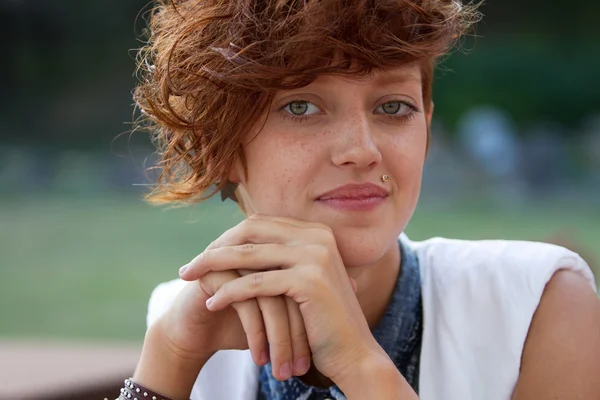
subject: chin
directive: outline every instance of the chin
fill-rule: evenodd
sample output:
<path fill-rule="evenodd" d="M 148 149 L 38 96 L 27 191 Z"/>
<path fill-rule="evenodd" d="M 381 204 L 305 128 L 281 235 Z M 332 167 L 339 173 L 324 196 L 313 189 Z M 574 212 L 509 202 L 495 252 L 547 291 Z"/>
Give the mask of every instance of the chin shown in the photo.
<path fill-rule="evenodd" d="M 370 229 L 349 229 L 334 230 L 334 233 L 339 251 L 346 268 L 355 268 L 375 263 L 385 256 L 387 252 L 391 250 L 392 246 L 397 246 L 397 239 L 401 231 L 400 229 L 396 235 L 396 230 L 387 229 L 380 227 L 374 232 Z"/>

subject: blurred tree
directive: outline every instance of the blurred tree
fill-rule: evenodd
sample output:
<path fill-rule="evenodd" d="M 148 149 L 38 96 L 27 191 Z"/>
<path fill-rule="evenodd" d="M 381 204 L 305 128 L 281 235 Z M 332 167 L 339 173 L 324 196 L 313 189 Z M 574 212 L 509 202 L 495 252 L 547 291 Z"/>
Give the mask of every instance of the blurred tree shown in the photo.
<path fill-rule="evenodd" d="M 133 49 L 140 46 L 138 39 L 145 23 L 140 19 L 135 27 L 136 15 L 150 4 L 145 0 L 119 1 L 98 0 L 49 2 L 41 0 L 0 0 L 1 35 L 4 62 L 0 64 L 4 78 L 1 83 L 0 140 L 23 143 L 33 141 L 59 147 L 107 146 L 114 137 L 128 129 L 132 111 L 130 93 L 135 83 Z M 448 58 L 437 76 L 434 96 L 437 119 L 452 129 L 461 115 L 474 105 L 487 104 L 498 106 L 510 113 L 518 124 L 547 119 L 569 126 L 576 126 L 600 107 L 596 90 L 600 85 L 600 29 L 596 19 L 600 12 L 600 2 L 588 0 L 571 4 L 557 1 L 527 0 L 489 0 L 482 8 L 485 17 L 477 29 L 478 38 L 466 39 L 467 55 L 457 52 Z"/>
<path fill-rule="evenodd" d="M 147 1 L 108 2 L 95 0 L 86 2 L 67 0 L 61 2 L 27 1 L 14 1 L 0 3 L 0 18 L 6 22 L 2 27 L 2 37 L 7 39 L 3 47 L 8 77 L 0 91 L 7 94 L 0 115 L 0 139 L 15 142 L 43 141 L 61 147 L 77 147 L 100 144 L 104 146 L 120 132 L 128 129 L 123 123 L 131 120 L 131 103 L 130 92 L 135 82 L 133 76 L 134 62 L 129 50 L 138 46 L 134 24 L 138 12 L 146 5 Z"/>

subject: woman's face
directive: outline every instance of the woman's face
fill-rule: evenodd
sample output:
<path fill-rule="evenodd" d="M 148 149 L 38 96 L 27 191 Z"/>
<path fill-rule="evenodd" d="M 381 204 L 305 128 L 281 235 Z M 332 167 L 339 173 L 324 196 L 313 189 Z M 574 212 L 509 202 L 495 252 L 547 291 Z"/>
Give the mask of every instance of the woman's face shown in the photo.
<path fill-rule="evenodd" d="M 245 150 L 248 174 L 245 178 L 236 167 L 229 180 L 241 183 L 250 197 L 253 209 L 258 213 L 296 218 L 301 220 L 324 223 L 332 228 L 342 257 L 347 267 L 354 267 L 377 262 L 391 248 L 411 217 L 418 199 L 426 150 L 427 131 L 430 115 L 426 115 L 423 101 L 420 68 L 416 66 L 375 73 L 371 78 L 354 78 L 334 76 L 322 76 L 306 87 L 277 93 L 262 128 L 257 123 L 257 128 L 248 134 Z M 387 175 L 391 178 L 386 182 L 381 181 L 382 175 Z"/>

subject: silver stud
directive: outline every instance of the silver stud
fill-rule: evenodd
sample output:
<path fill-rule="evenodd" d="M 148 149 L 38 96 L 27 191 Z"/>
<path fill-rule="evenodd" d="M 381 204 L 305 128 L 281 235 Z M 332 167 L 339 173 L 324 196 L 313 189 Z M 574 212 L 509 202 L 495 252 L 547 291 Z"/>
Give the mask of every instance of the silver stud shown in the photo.
<path fill-rule="evenodd" d="M 140 389 L 138 388 L 136 388 L 136 392 L 139 393 L 140 393 Z"/>
<path fill-rule="evenodd" d="M 156 396 L 154 396 L 153 395 L 152 400 L 157 400 Z"/>
<path fill-rule="evenodd" d="M 147 394 L 149 393 L 145 392 L 143 393 L 144 397 L 147 397 L 149 395 Z"/>

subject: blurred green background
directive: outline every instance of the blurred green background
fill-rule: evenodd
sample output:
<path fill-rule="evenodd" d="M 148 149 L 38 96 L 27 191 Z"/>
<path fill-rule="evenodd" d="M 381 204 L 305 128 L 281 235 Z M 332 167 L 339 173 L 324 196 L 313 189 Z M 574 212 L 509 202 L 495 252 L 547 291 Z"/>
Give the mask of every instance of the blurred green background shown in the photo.
<path fill-rule="evenodd" d="M 143 171 L 154 160 L 147 136 L 128 133 L 133 116 L 131 93 L 134 83 L 134 54 L 145 24 L 138 14 L 147 1 L 86 1 L 38 2 L 13 0 L 0 2 L 3 79 L 0 85 L 0 337 L 25 337 L 141 340 L 144 333 L 146 304 L 152 288 L 162 281 L 176 278 L 178 269 L 226 229 L 242 219 L 235 206 L 215 199 L 194 207 L 171 209 L 151 207 L 140 200 L 150 179 Z M 485 18 L 476 30 L 478 37 L 465 40 L 466 53 L 456 52 L 445 61 L 436 78 L 433 142 L 427 165 L 421 203 L 406 232 L 415 240 L 439 235 L 462 238 L 505 238 L 559 241 L 581 253 L 600 274 L 600 99 L 600 29 L 596 21 L 600 3 L 589 0 L 567 7 L 563 2 L 534 0 L 489 0 L 482 8 Z"/>

